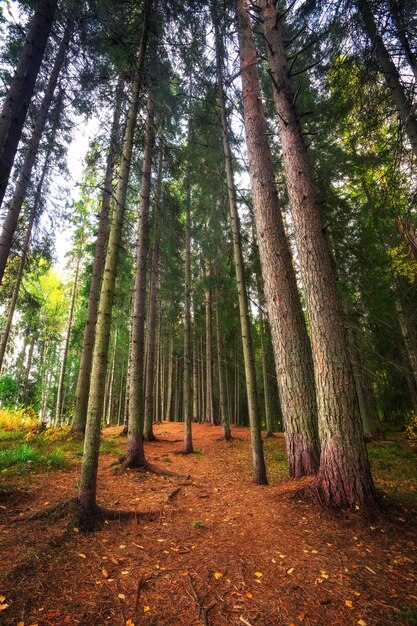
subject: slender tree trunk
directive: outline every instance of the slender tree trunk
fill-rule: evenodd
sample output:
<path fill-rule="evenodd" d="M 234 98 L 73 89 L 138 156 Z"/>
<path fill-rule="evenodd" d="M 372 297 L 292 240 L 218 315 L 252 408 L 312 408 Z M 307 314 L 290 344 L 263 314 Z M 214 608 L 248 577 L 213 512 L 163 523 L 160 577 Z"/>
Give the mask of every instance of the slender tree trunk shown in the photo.
<path fill-rule="evenodd" d="M 125 131 L 116 197 L 101 288 L 91 371 L 91 378 L 82 468 L 78 498 L 80 509 L 80 522 L 87 528 L 92 524 L 97 511 L 96 498 L 101 419 L 103 406 L 103 396 L 106 373 L 113 300 L 121 240 L 128 181 L 132 155 L 133 144 L 137 120 L 142 73 L 147 43 L 150 1 L 145 3 L 143 29 L 132 87 L 131 102 Z"/>
<path fill-rule="evenodd" d="M 191 348 L 191 200 L 190 183 L 188 178 L 186 183 L 187 187 L 187 195 L 185 203 L 186 218 L 185 225 L 185 265 L 184 288 L 184 363 L 183 386 L 183 407 L 184 429 L 184 446 L 183 453 L 188 454 L 193 453 L 192 432 L 191 379 L 191 356 L 190 352 Z"/>
<path fill-rule="evenodd" d="M 174 348 L 173 329 L 171 329 L 171 333 L 169 343 L 168 365 L 167 388 L 166 416 L 165 417 L 166 421 L 172 421 L 172 400 L 173 378 L 173 358 Z"/>
<path fill-rule="evenodd" d="M 28 108 L 32 97 L 37 76 L 43 59 L 44 53 L 49 36 L 57 5 L 57 0 L 39 0 L 37 9 L 31 20 L 23 49 L 10 87 L 4 101 L 0 119 L 0 207 L 3 200 L 27 113 Z M 8 254 L 7 240 L 0 239 L 0 283 L 2 278 Z"/>
<path fill-rule="evenodd" d="M 33 335 L 30 342 L 28 355 L 27 360 L 23 385 L 22 390 L 22 397 L 24 401 L 26 401 L 29 382 L 31 368 L 32 366 L 33 355 L 36 341 L 36 335 Z"/>
<path fill-rule="evenodd" d="M 107 410 L 107 417 L 106 421 L 107 425 L 111 425 L 113 415 L 112 411 L 113 403 L 113 392 L 114 386 L 115 368 L 117 347 L 117 343 L 118 333 L 116 327 L 114 339 L 113 353 L 112 357 L 110 373 L 109 382 L 109 390 Z"/>
<path fill-rule="evenodd" d="M 74 23 L 70 21 L 67 25 L 56 55 L 54 63 L 36 121 L 35 125 L 18 179 L 16 185 L 11 203 L 5 218 L 0 236 L 0 285 L 2 281 L 13 238 L 17 225 L 22 206 L 26 196 L 34 165 L 38 154 L 39 148 L 53 100 L 58 78 L 64 63 Z M 0 191 L 2 186 L 2 167 L 0 166 Z M 0 204 L 3 197 L 0 192 Z"/>
<path fill-rule="evenodd" d="M 222 66 L 222 45 L 216 19 L 214 17 L 216 51 L 218 94 L 219 100 L 226 174 L 233 246 L 234 261 L 238 294 L 240 320 L 245 370 L 246 387 L 251 436 L 254 473 L 254 483 L 259 484 L 267 484 L 266 468 L 264 458 L 256 383 L 255 365 L 251 335 L 248 300 L 246 290 L 242 249 L 241 248 L 240 225 L 238 212 L 231 152 L 223 83 Z"/>
<path fill-rule="evenodd" d="M 144 414 L 143 389 L 144 365 L 144 340 L 145 318 L 146 284 L 148 236 L 148 221 L 151 181 L 151 171 L 155 137 L 154 128 L 154 104 L 150 96 L 148 98 L 144 160 L 141 187 L 141 199 L 139 211 L 137 231 L 136 270 L 134 281 L 132 309 L 132 355 L 129 406 L 129 416 L 128 439 L 125 460 L 126 467 L 142 467 L 147 464 L 144 453 L 143 440 Z"/>
<path fill-rule="evenodd" d="M 411 368 L 410 372 L 413 378 L 415 384 L 417 387 L 417 346 L 413 331 L 410 324 L 408 317 L 405 313 L 401 299 L 398 286 L 393 282 L 393 289 L 395 296 L 395 303 L 397 314 L 402 336 L 403 338 L 406 352 Z"/>
<path fill-rule="evenodd" d="M 70 306 L 68 318 L 61 364 L 58 385 L 55 418 L 55 424 L 57 425 L 61 422 L 61 418 L 63 405 L 63 397 L 66 368 L 66 364 L 73 322 L 73 318 L 78 284 L 79 271 L 80 267 L 81 255 L 79 255 L 75 270 L 71 295 Z"/>
<path fill-rule="evenodd" d="M 378 31 L 374 16 L 368 0 L 356 0 L 366 34 L 372 42 L 375 55 L 396 108 L 401 122 L 409 139 L 410 143 L 415 155 L 417 156 L 417 119 L 413 105 L 407 95 L 401 82 L 399 73 L 389 54 L 381 36 Z"/>
<path fill-rule="evenodd" d="M 262 373 L 263 379 L 264 397 L 266 432 L 266 437 L 273 437 L 273 427 L 272 412 L 271 391 L 268 370 L 268 365 L 266 341 L 266 331 L 264 317 L 261 311 L 259 316 L 260 322 L 261 348 Z"/>
<path fill-rule="evenodd" d="M 317 412 L 311 351 L 298 291 L 289 247 L 285 232 L 276 186 L 275 175 L 270 148 L 268 142 L 258 74 L 256 66 L 256 51 L 252 36 L 250 20 L 244 0 L 238 0 L 237 7 L 243 91 L 243 101 L 250 176 L 254 202 L 254 212 L 261 265 L 272 335 L 279 393 L 281 399 L 290 476 L 297 477 L 315 473 L 318 469 L 319 455 L 317 428 Z"/>
<path fill-rule="evenodd" d="M 212 297 L 210 287 L 207 287 L 205 291 L 205 303 L 206 355 L 205 371 L 206 375 L 205 412 L 205 421 L 211 424 L 215 423 L 214 417 L 213 400 L 213 383 L 212 360 Z M 205 272 L 208 280 L 210 277 L 210 271 L 209 264 L 206 260 L 206 268 Z"/>
<path fill-rule="evenodd" d="M 144 438 L 148 441 L 156 441 L 153 431 L 153 413 L 152 415 L 154 396 L 155 370 L 156 317 L 157 296 L 158 288 L 159 260 L 160 253 L 159 232 L 155 232 L 155 239 L 152 253 L 151 268 L 151 276 L 149 296 L 148 325 L 148 348 L 146 368 L 146 384 L 144 414 Z M 156 223 L 156 230 L 159 231 L 159 227 Z"/>
<path fill-rule="evenodd" d="M 226 376 L 224 364 L 225 359 L 224 354 L 223 336 L 221 331 L 219 311 L 219 306 L 218 287 L 216 293 L 216 329 L 217 351 L 217 359 L 219 383 L 220 409 L 221 420 L 223 433 L 222 438 L 227 441 L 231 440 L 230 421 L 230 417 L 227 404 L 226 380 Z"/>
<path fill-rule="evenodd" d="M 195 303 L 194 306 L 194 313 L 193 318 L 194 322 L 193 327 L 193 346 L 192 369 L 193 383 L 192 387 L 193 397 L 193 409 L 192 418 L 194 422 L 198 422 L 199 410 L 199 403 L 198 386 L 199 377 L 198 368 L 198 345 L 197 332 L 195 312 Z"/>
<path fill-rule="evenodd" d="M 89 295 L 85 329 L 84 330 L 83 345 L 76 388 L 74 413 L 71 427 L 72 431 L 84 432 L 86 421 L 90 384 L 90 379 L 100 295 L 100 289 L 105 262 L 108 236 L 109 213 L 112 197 L 112 186 L 115 164 L 118 152 L 118 143 L 124 84 L 124 79 L 119 78 L 115 95 L 116 103 L 114 111 L 106 169 L 98 226 L 98 232 L 95 247 L 95 251 Z M 127 175 L 125 170 L 122 175 Z"/>
<path fill-rule="evenodd" d="M 260 0 L 263 35 L 266 41 L 267 55 L 273 81 L 273 91 L 283 154 L 283 161 L 301 271 L 308 311 L 316 386 L 321 454 L 319 472 L 310 489 L 324 505 L 342 508 L 372 509 L 376 503 L 376 495 L 373 483 L 364 439 L 353 374 L 348 352 L 342 313 L 330 256 L 318 205 L 316 200 L 312 169 L 304 142 L 295 105 L 279 20 L 273 0 Z"/>

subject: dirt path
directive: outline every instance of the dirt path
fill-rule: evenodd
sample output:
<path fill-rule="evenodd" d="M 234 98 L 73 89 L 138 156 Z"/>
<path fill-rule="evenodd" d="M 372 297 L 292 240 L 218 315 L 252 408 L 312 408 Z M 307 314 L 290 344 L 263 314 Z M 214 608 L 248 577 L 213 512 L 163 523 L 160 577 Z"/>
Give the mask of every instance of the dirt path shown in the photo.
<path fill-rule="evenodd" d="M 278 484 L 259 488 L 252 484 L 247 430 L 234 429 L 237 439 L 229 443 L 219 441 L 219 428 L 203 425 L 194 425 L 194 441 L 199 453 L 190 457 L 175 454 L 182 444 L 166 440 L 182 439 L 182 424 L 163 424 L 155 429 L 162 442 L 147 445 L 147 458 L 161 467 L 185 476 L 166 477 L 128 472 L 116 475 L 110 466 L 115 456 L 107 455 L 101 460 L 99 501 L 107 507 L 156 513 L 151 520 L 108 521 L 99 532 L 84 537 L 62 519 L 28 520 L 32 513 L 75 496 L 79 467 L 34 477 L 29 494 L 22 490 L 1 502 L 0 535 L 1 571 L 0 594 L 10 606 L 0 613 L 0 624 L 51 625 L 67 624 L 127 626 L 204 625 L 214 626 L 351 625 L 383 626 L 414 623 L 410 612 L 417 610 L 415 519 L 392 513 L 378 523 L 364 525 L 356 515 L 334 517 L 310 504 L 293 502 Z M 283 441 L 281 437 L 268 442 L 268 453 L 283 453 Z M 118 429 L 109 429 L 104 436 L 113 437 Z"/>

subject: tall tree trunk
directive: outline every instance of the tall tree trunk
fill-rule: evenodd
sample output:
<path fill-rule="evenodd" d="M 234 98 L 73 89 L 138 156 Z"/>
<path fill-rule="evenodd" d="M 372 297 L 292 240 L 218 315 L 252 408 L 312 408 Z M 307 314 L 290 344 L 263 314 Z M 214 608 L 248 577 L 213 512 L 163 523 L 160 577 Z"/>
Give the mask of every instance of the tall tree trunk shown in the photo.
<path fill-rule="evenodd" d="M 174 352 L 174 348 L 173 329 L 171 329 L 171 333 L 169 341 L 168 363 L 167 384 L 167 391 L 166 412 L 165 417 L 166 421 L 172 421 L 172 401 L 173 379 L 173 368 Z"/>
<path fill-rule="evenodd" d="M 407 95 L 401 82 L 399 73 L 389 54 L 381 36 L 378 31 L 374 16 L 370 7 L 369 0 L 356 0 L 366 34 L 372 42 L 375 55 L 394 103 L 401 122 L 409 139 L 410 143 L 415 155 L 417 156 L 417 119 L 413 105 Z"/>
<path fill-rule="evenodd" d="M 187 195 L 185 203 L 186 218 L 185 223 L 185 255 L 184 290 L 184 364 L 183 387 L 183 408 L 184 430 L 184 446 L 183 453 L 188 454 L 193 453 L 192 432 L 191 378 L 191 274 L 191 197 L 189 175 L 186 182 L 187 188 Z"/>
<path fill-rule="evenodd" d="M 205 319 L 206 341 L 206 356 L 205 371 L 206 375 L 205 388 L 205 421 L 211 424 L 215 423 L 214 417 L 213 396 L 213 383 L 212 360 L 212 296 L 210 286 L 207 286 L 205 292 Z M 210 271 L 209 262 L 207 260 L 206 264 L 205 274 L 208 281 L 210 277 Z"/>
<path fill-rule="evenodd" d="M 77 292 L 79 272 L 81 259 L 81 253 L 78 257 L 74 274 L 73 284 L 71 292 L 70 306 L 65 337 L 64 346 L 61 363 L 58 383 L 56 407 L 55 414 L 55 425 L 57 425 L 61 422 L 61 418 L 63 405 L 63 397 L 66 368 L 66 364 L 70 339 L 73 323 L 73 318 L 76 296 Z"/>
<path fill-rule="evenodd" d="M 109 212 L 112 196 L 112 186 L 115 164 L 118 153 L 120 122 L 124 85 L 124 80 L 119 78 L 115 94 L 116 101 L 110 137 L 110 142 L 107 159 L 103 193 L 101 200 L 101 207 L 98 224 L 98 229 L 89 295 L 85 329 L 84 330 L 83 344 L 75 396 L 74 416 L 71 425 L 71 431 L 85 432 L 85 428 L 90 385 L 90 379 L 100 295 L 100 289 L 106 257 L 109 221 Z M 126 175 L 126 171 L 119 174 Z"/>
<path fill-rule="evenodd" d="M 254 356 L 251 335 L 248 300 L 246 290 L 242 249 L 241 244 L 240 227 L 230 144 L 223 83 L 222 64 L 222 44 L 215 16 L 214 18 L 218 93 L 226 174 L 233 246 L 234 261 L 238 294 L 239 309 L 245 371 L 247 397 L 251 436 L 254 477 L 255 484 L 267 484 L 267 479 L 263 448 L 257 393 Z"/>
<path fill-rule="evenodd" d="M 223 337 L 220 323 L 218 286 L 216 292 L 216 329 L 217 351 L 217 359 L 219 383 L 220 409 L 221 420 L 223 433 L 222 438 L 227 441 L 231 440 L 230 419 L 227 403 L 226 380 L 226 376 L 224 364 L 225 363 Z"/>
<path fill-rule="evenodd" d="M 159 157 L 155 199 L 154 239 L 151 262 L 148 317 L 147 340 L 147 353 L 145 379 L 144 420 L 144 427 L 143 434 L 146 441 L 155 441 L 155 437 L 153 431 L 153 414 L 155 371 L 155 350 L 156 336 L 157 298 L 159 274 L 160 240 L 160 211 L 162 184 L 163 150 L 161 144 L 159 152 Z"/>
<path fill-rule="evenodd" d="M 156 321 L 157 294 L 158 290 L 159 262 L 160 251 L 159 236 L 159 225 L 156 223 L 156 228 L 155 239 L 152 252 L 150 285 L 149 296 L 148 323 L 148 349 L 146 365 L 146 385 L 144 409 L 144 429 L 143 433 L 146 441 L 155 441 L 155 437 L 153 431 L 153 403 L 154 399 L 155 365 Z"/>
<path fill-rule="evenodd" d="M 132 350 L 131 375 L 129 399 L 129 415 L 128 438 L 125 460 L 126 467 L 142 467 L 146 465 L 143 443 L 144 391 L 143 387 L 144 369 L 144 340 L 147 261 L 148 235 L 148 222 L 151 182 L 151 171 L 155 137 L 154 126 L 154 104 L 152 98 L 148 95 L 144 159 L 141 186 L 141 197 L 137 229 L 136 268 L 134 281 L 132 309 Z"/>
<path fill-rule="evenodd" d="M 393 283 L 393 289 L 395 296 L 395 303 L 399 324 L 404 342 L 405 348 L 409 363 L 411 367 L 410 374 L 411 374 L 415 384 L 417 387 L 417 345 L 413 330 L 410 324 L 408 317 L 404 311 L 404 308 L 401 299 L 399 287 L 396 283 Z"/>
<path fill-rule="evenodd" d="M 193 348 L 192 367 L 193 385 L 192 383 L 193 401 L 193 407 L 192 418 L 194 422 L 198 422 L 199 412 L 199 397 L 198 393 L 199 389 L 198 354 L 198 346 L 197 331 L 195 311 L 195 305 L 194 303 L 193 320 Z"/>
<path fill-rule="evenodd" d="M 91 378 L 84 446 L 84 452 L 78 498 L 80 523 L 87 528 L 93 523 L 97 509 L 96 498 L 98 465 L 103 397 L 106 374 L 113 301 L 121 240 L 128 182 L 134 138 L 137 121 L 142 74 L 147 42 L 150 4 L 150 0 L 145 5 L 144 12 L 143 31 L 139 48 L 132 88 L 131 100 L 124 137 L 115 203 L 100 294 L 91 372 Z"/>
<path fill-rule="evenodd" d="M 110 373 L 109 382 L 109 389 L 107 411 L 107 416 L 106 421 L 107 425 L 111 425 L 113 415 L 112 411 L 113 405 L 113 392 L 114 388 L 115 366 L 116 360 L 117 344 L 118 332 L 116 327 L 114 335 L 114 342 Z"/>
<path fill-rule="evenodd" d="M 282 409 L 290 476 L 297 477 L 315 473 L 318 469 L 319 455 L 317 428 L 317 412 L 311 351 L 298 291 L 289 247 L 285 232 L 277 190 L 271 152 L 268 142 L 258 74 L 256 66 L 256 51 L 252 36 L 250 20 L 244 0 L 238 0 L 237 6 L 243 93 L 243 103 L 250 176 L 254 203 L 254 213 L 261 264 L 274 350 L 277 379 Z"/>
<path fill-rule="evenodd" d="M 27 113 L 28 108 L 32 97 L 37 76 L 43 59 L 44 53 L 49 36 L 57 5 L 57 0 L 39 0 L 37 9 L 31 20 L 23 49 L 10 87 L 4 101 L 0 119 L 0 208 L 3 200 Z M 4 248 L 5 243 L 0 238 L 0 282 L 3 275 L 9 249 Z"/>
<path fill-rule="evenodd" d="M 30 341 L 29 350 L 26 364 L 25 373 L 22 390 L 21 395 L 25 404 L 28 404 L 27 399 L 27 394 L 29 382 L 30 374 L 32 363 L 34 350 L 37 337 L 33 335 Z"/>
<path fill-rule="evenodd" d="M 34 128 L 19 176 L 16 185 L 11 203 L 5 218 L 0 236 L 0 284 L 1 284 L 21 209 L 31 180 L 32 171 L 38 154 L 40 144 L 48 118 L 60 72 L 64 63 L 74 23 L 70 20 L 67 25 L 56 55 L 54 63 L 36 120 Z M 3 178 L 2 173 L 2 168 L 0 164 L 0 189 L 1 191 Z M 0 134 L 3 120 L 2 116 L 0 124 Z M 0 190 L 0 204 L 3 197 Z M 13 126 L 13 119 L 10 126 Z"/>
<path fill-rule="evenodd" d="M 353 374 L 348 352 L 342 313 L 329 251 L 316 198 L 312 169 L 304 142 L 298 116 L 296 111 L 280 24 L 274 2 L 270 0 L 260 0 L 262 27 L 273 84 L 274 101 L 278 116 L 278 123 L 283 155 L 284 168 L 308 312 L 316 387 L 321 454 L 319 472 L 312 484 L 312 490 L 324 505 L 345 508 L 373 509 L 376 503 L 376 495 L 373 483 L 364 439 Z"/>
<path fill-rule="evenodd" d="M 261 346 L 262 375 L 263 379 L 265 415 L 266 431 L 266 437 L 273 437 L 272 405 L 271 398 L 271 389 L 268 370 L 267 345 L 266 328 L 262 310 L 259 315 L 260 326 Z"/>

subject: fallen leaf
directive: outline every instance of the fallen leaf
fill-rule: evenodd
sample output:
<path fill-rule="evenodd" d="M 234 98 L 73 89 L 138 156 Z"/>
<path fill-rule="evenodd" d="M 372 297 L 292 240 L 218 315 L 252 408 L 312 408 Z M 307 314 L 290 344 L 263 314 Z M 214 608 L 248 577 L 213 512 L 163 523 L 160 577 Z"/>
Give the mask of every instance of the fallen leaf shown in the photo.
<path fill-rule="evenodd" d="M 253 594 L 249 592 L 247 592 L 246 595 L 248 598 L 252 598 L 253 596 Z"/>
<path fill-rule="evenodd" d="M 275 564 L 276 562 L 277 561 L 273 558 L 272 557 L 271 562 Z"/>
<path fill-rule="evenodd" d="M 264 575 L 260 572 L 256 572 L 254 573 L 257 578 L 260 578 Z"/>
<path fill-rule="evenodd" d="M 214 574 L 213 575 L 216 580 L 220 580 L 218 579 L 222 578 L 222 573 L 218 572 L 214 572 Z"/>
<path fill-rule="evenodd" d="M 2 595 L 0 595 L 0 603 L 3 603 L 5 601 L 6 597 Z"/>
<path fill-rule="evenodd" d="M 125 594 L 120 593 L 119 595 L 118 593 L 118 598 L 122 600 L 125 600 L 126 598 Z"/>
<path fill-rule="evenodd" d="M 0 604 L 0 612 L 6 610 L 9 606 L 9 604 L 5 603 L 7 604 Z"/>
<path fill-rule="evenodd" d="M 150 606 L 144 606 L 144 612 L 148 612 L 152 609 L 151 608 Z"/>
<path fill-rule="evenodd" d="M 125 624 L 127 626 L 135 626 L 133 621 L 130 619 L 128 619 Z"/>
<path fill-rule="evenodd" d="M 287 570 L 287 574 L 292 574 L 294 570 L 294 568 L 289 568 L 291 569 Z"/>
<path fill-rule="evenodd" d="M 122 544 L 118 547 L 121 549 L 127 548 L 126 547 L 126 545 L 124 544 Z"/>
<path fill-rule="evenodd" d="M 346 600 L 345 603 L 346 606 L 350 608 L 353 608 L 353 602 L 350 600 Z"/>
<path fill-rule="evenodd" d="M 25 626 L 25 623 L 22 621 L 21 621 L 17 623 L 16 626 Z"/>
<path fill-rule="evenodd" d="M 72 528 L 73 532 L 78 533 L 79 533 L 79 528 L 75 527 Z"/>
<path fill-rule="evenodd" d="M 127 570 L 125 570 L 120 573 L 123 575 L 128 575 L 129 573 L 129 571 Z"/>
<path fill-rule="evenodd" d="M 357 621 L 357 625 L 360 626 L 366 626 L 366 622 L 363 620 L 361 619 Z"/>
<path fill-rule="evenodd" d="M 84 553 L 80 553 L 77 555 L 81 558 L 85 559 L 87 558 L 85 554 Z"/>
<path fill-rule="evenodd" d="M 104 567 L 101 571 L 103 578 L 104 576 L 107 580 L 109 577 L 109 573 Z"/>
<path fill-rule="evenodd" d="M 110 559 L 113 564 L 118 565 L 119 565 L 119 559 L 117 557 L 113 556 L 112 555 L 111 559 Z"/>

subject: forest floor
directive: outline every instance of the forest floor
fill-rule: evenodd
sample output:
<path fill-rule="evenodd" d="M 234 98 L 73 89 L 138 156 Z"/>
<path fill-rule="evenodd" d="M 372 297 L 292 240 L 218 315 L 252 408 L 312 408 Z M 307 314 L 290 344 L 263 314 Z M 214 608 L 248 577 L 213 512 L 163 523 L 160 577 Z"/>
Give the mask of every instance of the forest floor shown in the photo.
<path fill-rule="evenodd" d="M 416 546 L 417 510 L 417 455 L 400 436 L 370 445 L 370 454 L 377 486 L 385 492 L 386 507 L 374 522 L 363 521 L 359 514 L 332 514 L 315 505 L 293 499 L 297 485 L 287 481 L 283 435 L 265 441 L 270 487 L 252 485 L 248 429 L 234 428 L 232 442 L 219 441 L 220 428 L 207 425 L 193 425 L 196 453 L 188 457 L 175 453 L 181 449 L 182 424 L 166 423 L 154 428 L 160 442 L 146 444 L 147 460 L 179 475 L 166 477 L 132 471 L 116 472 L 112 464 L 125 446 L 117 428 L 105 429 L 99 473 L 98 501 L 107 508 L 138 511 L 136 519 L 107 521 L 99 531 L 85 536 L 53 507 L 76 496 L 80 466 L 81 443 L 64 440 L 40 442 L 41 435 L 24 444 L 17 433 L 1 433 L 0 451 L 25 445 L 26 464 L 9 464 L 0 474 L 0 580 L 0 623 L 8 625 L 93 625 L 156 626 L 181 625 L 237 626 L 384 625 L 417 624 Z M 44 466 L 38 452 L 43 444 L 44 450 Z M 35 516 L 42 510 L 49 511 L 46 517 Z"/>

